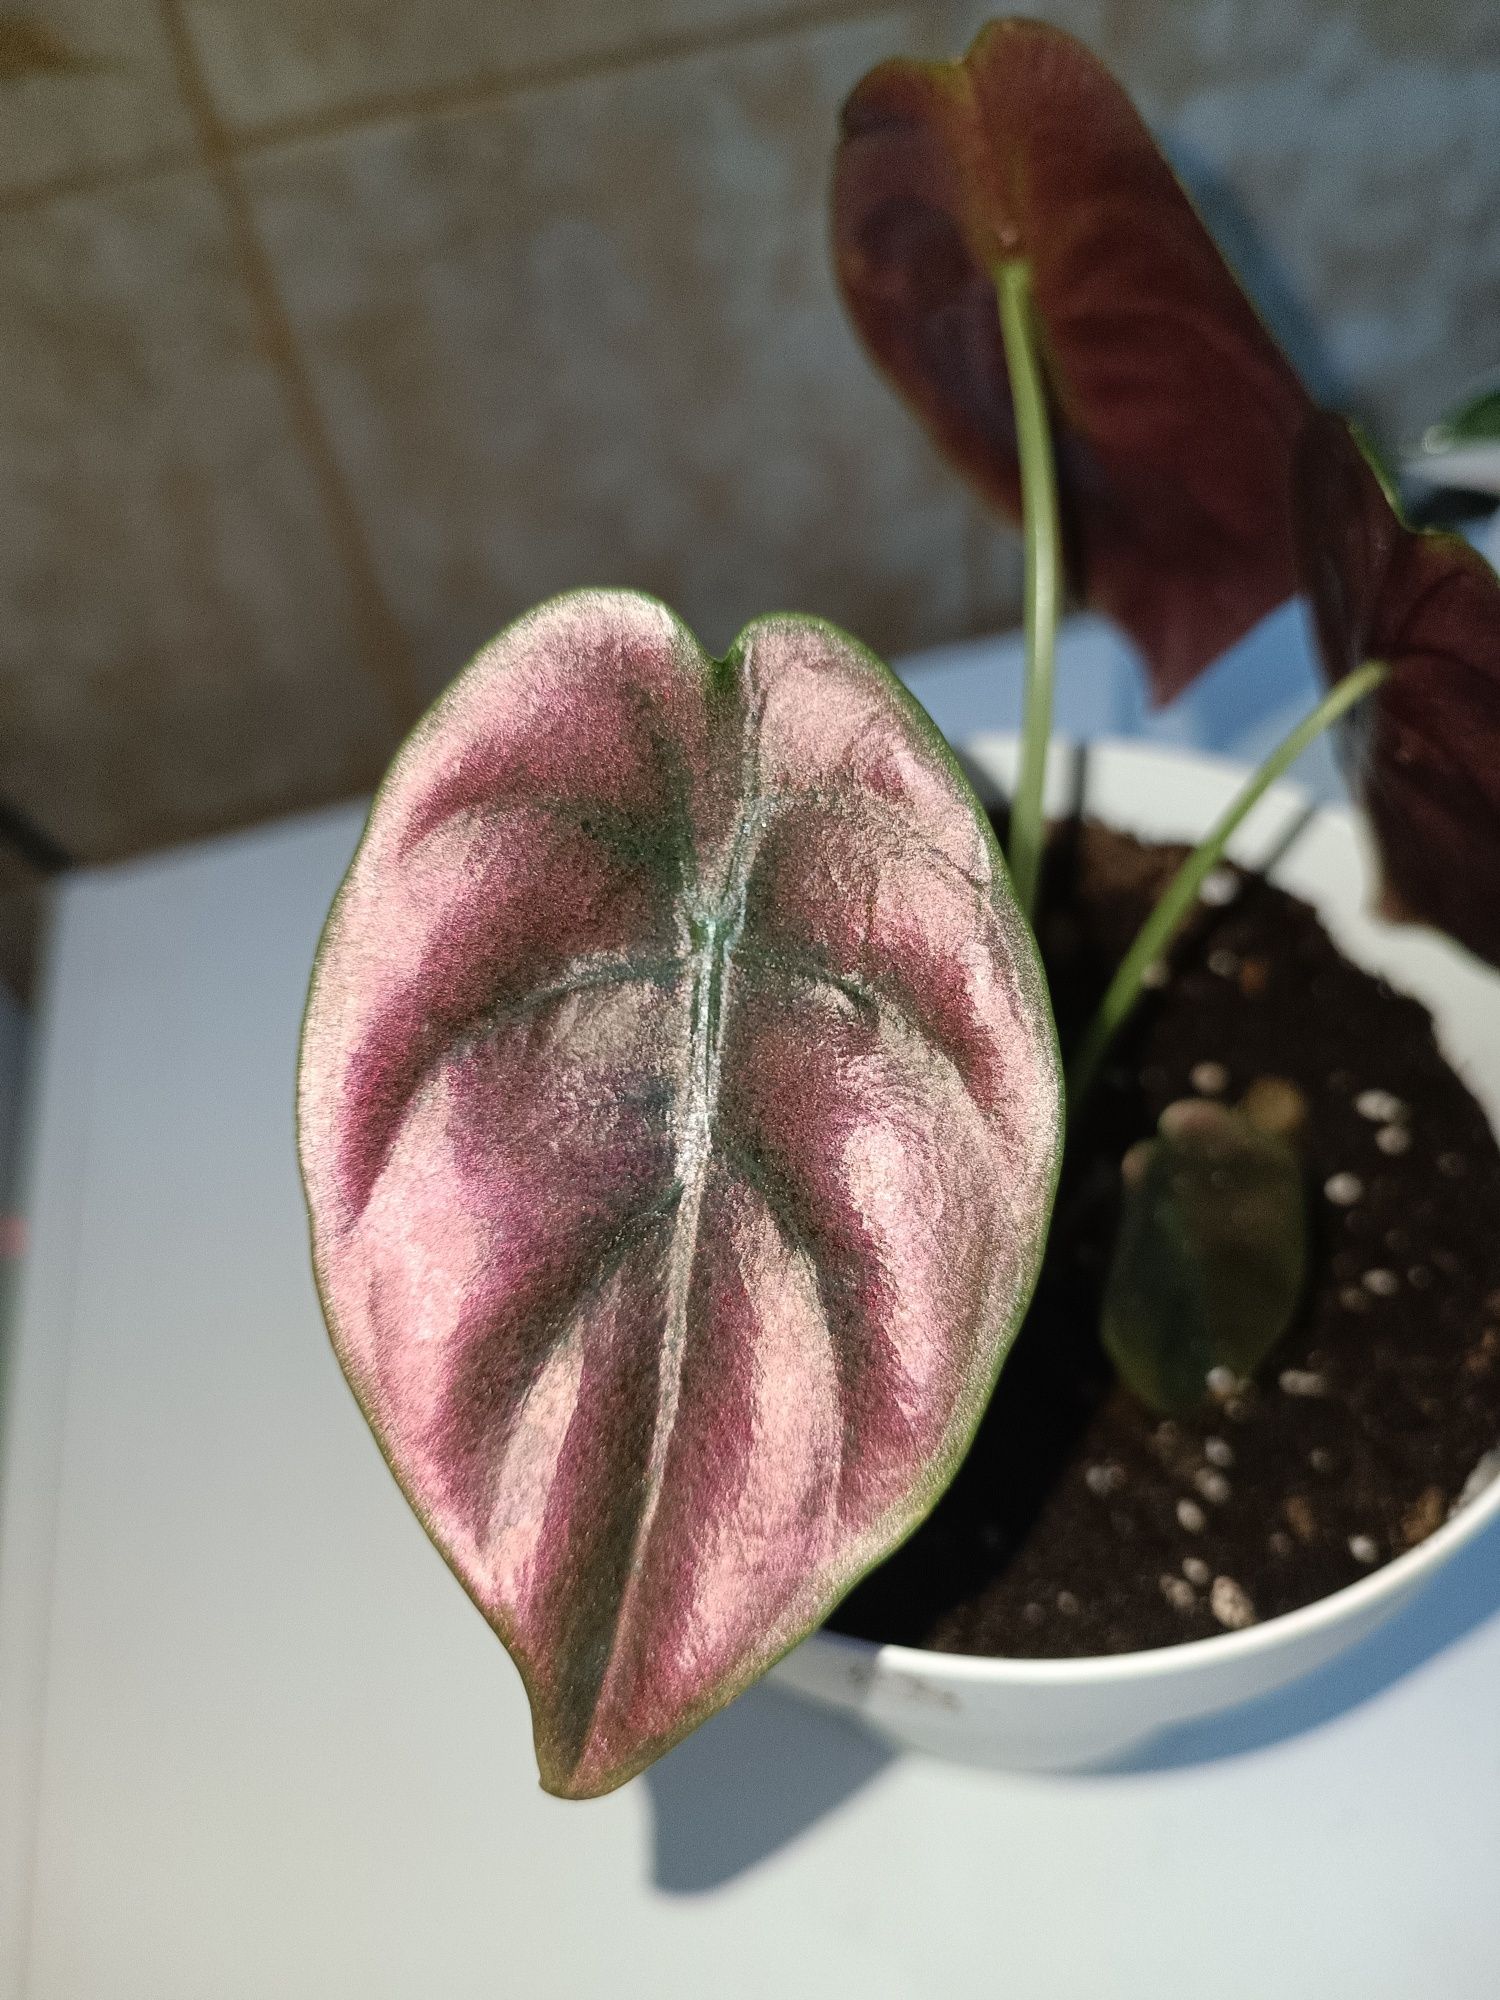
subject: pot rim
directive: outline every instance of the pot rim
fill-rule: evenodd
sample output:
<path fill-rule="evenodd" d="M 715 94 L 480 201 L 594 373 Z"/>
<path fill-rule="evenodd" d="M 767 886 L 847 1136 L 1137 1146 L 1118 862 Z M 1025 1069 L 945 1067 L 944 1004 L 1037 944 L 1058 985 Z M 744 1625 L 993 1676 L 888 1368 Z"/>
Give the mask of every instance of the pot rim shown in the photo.
<path fill-rule="evenodd" d="M 1155 1680 L 1207 1671 L 1268 1652 L 1350 1619 L 1387 1596 L 1398 1596 L 1446 1563 L 1500 1513 L 1499 1477 L 1420 1543 L 1363 1577 L 1306 1605 L 1245 1628 L 1190 1641 L 1131 1652 L 1056 1659 L 946 1653 L 819 1629 L 810 1636 L 852 1656 L 872 1656 L 877 1671 L 895 1671 L 931 1680 L 934 1674 L 961 1682 L 983 1681 L 1005 1685 L 1077 1686 L 1127 1680 Z"/>

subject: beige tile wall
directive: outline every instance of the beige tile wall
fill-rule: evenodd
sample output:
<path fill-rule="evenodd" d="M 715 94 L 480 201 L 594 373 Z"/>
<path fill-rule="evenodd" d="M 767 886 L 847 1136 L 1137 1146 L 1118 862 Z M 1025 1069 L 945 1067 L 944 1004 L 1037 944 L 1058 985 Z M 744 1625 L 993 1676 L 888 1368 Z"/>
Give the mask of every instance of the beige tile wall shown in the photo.
<path fill-rule="evenodd" d="M 630 582 L 668 595 L 717 647 L 755 610 L 794 605 L 833 616 L 888 651 L 980 629 L 1015 612 L 1015 549 L 977 513 L 870 376 L 841 320 L 827 271 L 823 198 L 837 104 L 864 67 L 895 49 L 957 52 L 987 11 L 964 0 L 819 5 L 816 0 L 27 0 L 0 18 L 0 543 L 0 794 L 81 859 L 101 859 L 335 797 L 367 785 L 404 723 L 490 631 L 537 596 L 584 581 Z M 1278 281 L 1319 327 L 1329 366 L 1388 431 L 1407 434 L 1500 354 L 1500 5 L 1478 0 L 1032 0 L 1103 50 L 1182 149 L 1276 250 Z"/>
<path fill-rule="evenodd" d="M 94 182 L 141 173 L 155 163 L 192 157 L 192 128 L 179 94 L 171 46 L 155 0 L 6 0 L 0 11 L 0 195 L 40 191 L 73 181 Z"/>
<path fill-rule="evenodd" d="M 963 560 L 973 516 L 967 496 L 915 443 L 839 326 L 830 297 L 822 205 L 829 133 L 851 77 L 921 35 L 921 23 L 902 12 L 567 81 L 436 119 L 387 121 L 255 157 L 245 175 L 334 437 L 425 679 L 433 687 L 507 615 L 539 596 L 587 581 L 640 584 L 671 600 L 716 650 L 758 609 L 805 604 L 897 644 L 965 628 L 977 613 Z"/>

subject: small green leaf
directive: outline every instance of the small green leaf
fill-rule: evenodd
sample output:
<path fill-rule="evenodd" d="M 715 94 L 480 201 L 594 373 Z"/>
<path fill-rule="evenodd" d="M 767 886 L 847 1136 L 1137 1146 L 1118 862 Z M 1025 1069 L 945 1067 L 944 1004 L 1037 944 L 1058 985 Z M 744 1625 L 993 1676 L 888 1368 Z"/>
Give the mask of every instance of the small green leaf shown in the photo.
<path fill-rule="evenodd" d="M 1202 1401 L 1210 1370 L 1227 1367 L 1239 1378 L 1252 1375 L 1291 1322 L 1303 1286 L 1306 1261 L 1306 1217 L 1298 1154 L 1283 1132 L 1266 1129 L 1244 1111 L 1193 1099 L 1170 1106 L 1159 1121 L 1158 1136 L 1133 1148 L 1123 1164 L 1124 1212 L 1102 1313 L 1102 1343 L 1128 1387 L 1149 1406 L 1163 1411 L 1189 1408 Z"/>
<path fill-rule="evenodd" d="M 1428 452 L 1446 452 L 1465 446 L 1500 442 L 1500 383 L 1492 383 L 1451 409 L 1423 435 L 1423 449 Z"/>

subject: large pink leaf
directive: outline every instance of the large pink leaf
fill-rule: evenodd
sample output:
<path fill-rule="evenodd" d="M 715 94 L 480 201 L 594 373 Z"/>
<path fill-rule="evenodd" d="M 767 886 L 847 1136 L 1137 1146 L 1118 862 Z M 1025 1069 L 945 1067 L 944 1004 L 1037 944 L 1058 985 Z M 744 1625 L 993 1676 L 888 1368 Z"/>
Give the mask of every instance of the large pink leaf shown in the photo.
<path fill-rule="evenodd" d="M 1042 23 L 1008 19 L 986 28 L 961 64 L 890 61 L 864 78 L 847 103 L 833 189 L 837 271 L 851 315 L 874 358 L 928 425 L 937 442 L 994 505 L 1019 518 L 1019 471 L 993 273 L 1001 259 L 1024 258 L 1030 267 L 1054 416 L 1071 570 L 1086 601 L 1116 618 L 1143 649 L 1158 700 L 1177 694 L 1215 656 L 1297 588 L 1288 501 L 1296 439 L 1309 405 L 1299 381 L 1251 306 L 1124 91 L 1079 41 Z"/>
<path fill-rule="evenodd" d="M 578 593 L 531 612 L 479 656 L 399 753 L 329 921 L 313 984 L 302 1055 L 300 1125 L 319 1281 L 339 1357 L 408 1499 L 524 1673 L 546 1787 L 585 1796 L 617 1786 L 766 1668 L 926 1513 L 957 1467 L 1029 1294 L 1042 1248 L 1059 1150 L 1059 1086 L 1050 1014 L 1030 935 L 1017 914 L 987 820 L 928 720 L 878 661 L 824 623 L 782 616 L 755 621 L 717 664 L 661 604 L 634 594 Z"/>
<path fill-rule="evenodd" d="M 1387 914 L 1434 924 L 1492 963 L 1500 964 L 1500 581 L 1478 552 L 1456 536 L 1407 529 L 1345 422 L 1321 414 L 1308 424 L 1298 466 L 1298 524 L 1304 586 L 1311 602 L 1327 674 L 1336 681 L 1369 659 L 1386 662 L 1391 675 L 1350 719 L 1357 783 L 1380 847 Z"/>

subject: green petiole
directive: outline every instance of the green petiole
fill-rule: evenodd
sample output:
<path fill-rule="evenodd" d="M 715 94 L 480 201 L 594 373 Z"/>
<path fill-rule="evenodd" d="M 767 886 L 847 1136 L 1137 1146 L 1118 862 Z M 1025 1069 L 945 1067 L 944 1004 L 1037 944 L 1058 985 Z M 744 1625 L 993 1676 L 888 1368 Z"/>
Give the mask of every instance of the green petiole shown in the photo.
<path fill-rule="evenodd" d="M 1262 763 L 1196 849 L 1184 861 L 1118 967 L 1069 1067 L 1068 1102 L 1074 1110 L 1085 1097 L 1111 1040 L 1136 1005 L 1147 969 L 1162 957 L 1196 899 L 1205 878 L 1221 858 L 1230 838 L 1266 791 L 1323 731 L 1382 683 L 1390 670 L 1385 663 L 1374 661 L 1364 665 L 1337 683 L 1319 704 Z"/>
<path fill-rule="evenodd" d="M 1062 599 L 1061 540 L 1056 478 L 1046 394 L 1036 342 L 1028 267 L 1023 260 L 1006 260 L 995 269 L 995 278 L 1003 340 L 1015 418 L 1025 544 L 1025 688 L 1019 771 L 1012 807 L 1008 858 L 1017 900 L 1029 923 L 1033 918 L 1043 843 L 1043 795 L 1052 714 L 1055 644 Z"/>

